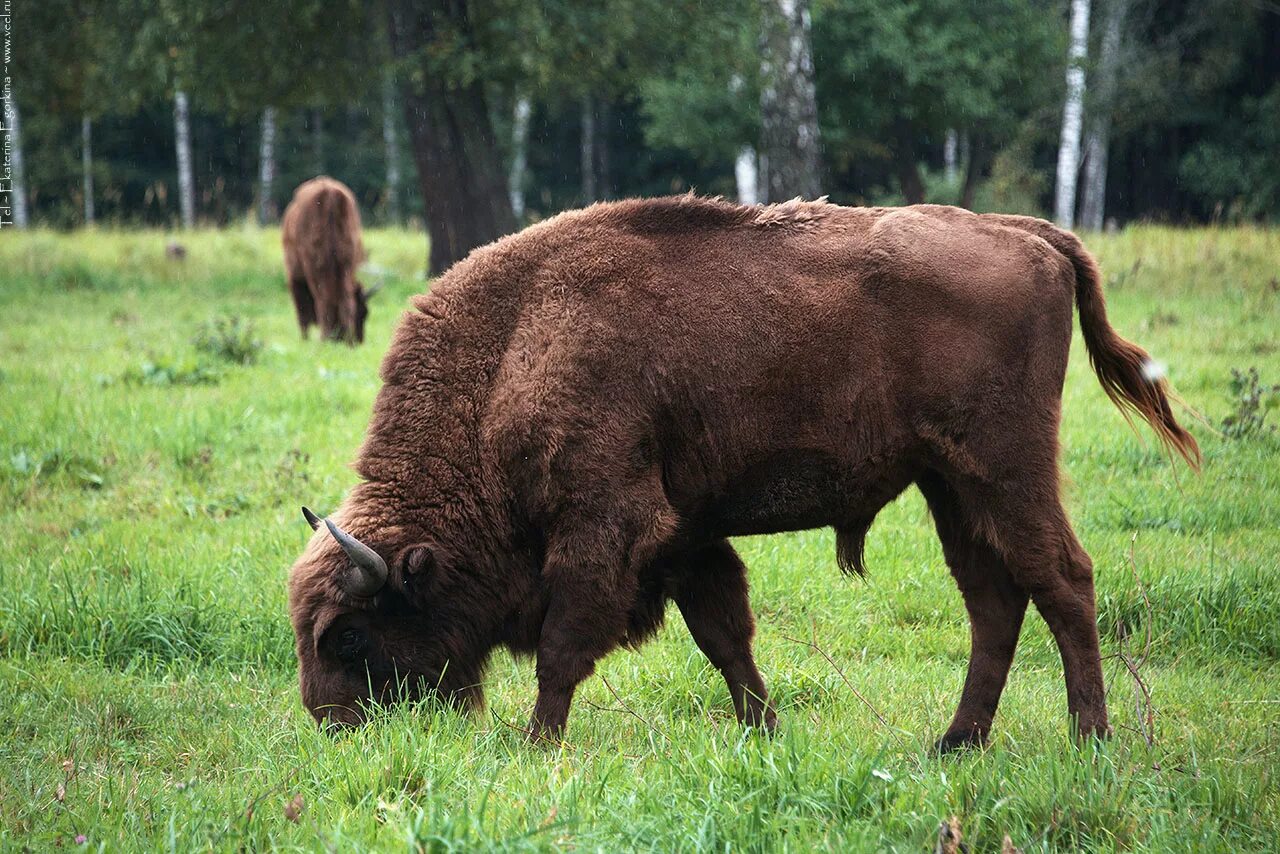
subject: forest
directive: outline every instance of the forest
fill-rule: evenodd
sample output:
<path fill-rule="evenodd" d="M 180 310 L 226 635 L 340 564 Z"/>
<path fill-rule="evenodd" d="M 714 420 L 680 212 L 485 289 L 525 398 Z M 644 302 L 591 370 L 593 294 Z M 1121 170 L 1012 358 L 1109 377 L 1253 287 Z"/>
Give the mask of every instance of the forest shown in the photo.
<path fill-rule="evenodd" d="M 1069 214 L 1084 229 L 1139 220 L 1177 224 L 1274 219 L 1280 210 L 1280 7 L 1266 0 L 908 0 L 806 0 L 781 4 L 756 0 L 631 0 L 516 2 L 161 0 L 12 0 L 9 118 L 19 156 L 25 220 L 65 229 L 96 222 L 168 226 L 275 220 L 298 182 L 319 173 L 333 174 L 354 188 L 367 222 L 423 224 L 436 237 L 436 271 L 472 247 L 526 223 L 599 199 L 696 191 L 752 202 L 822 194 L 841 204 L 953 203 L 984 210 Z"/>

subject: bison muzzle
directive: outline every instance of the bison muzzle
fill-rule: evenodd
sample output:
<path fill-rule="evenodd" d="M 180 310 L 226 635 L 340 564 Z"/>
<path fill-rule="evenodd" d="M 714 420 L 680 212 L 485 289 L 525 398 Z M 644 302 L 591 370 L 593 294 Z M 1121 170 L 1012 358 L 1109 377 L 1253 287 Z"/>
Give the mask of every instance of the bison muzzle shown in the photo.
<path fill-rule="evenodd" d="M 403 319 L 381 367 L 383 383 L 357 464 L 361 481 L 329 520 L 306 514 L 316 532 L 290 573 L 290 601 L 304 702 L 320 722 L 359 723 L 372 705 L 435 694 L 464 709 L 481 706 L 484 667 L 495 648 L 536 655 L 538 693 L 530 730 L 535 739 L 562 735 L 575 689 L 609 651 L 651 636 L 674 600 L 697 644 L 726 680 L 740 722 L 771 729 L 776 719 L 751 651 L 754 628 L 744 567 L 727 538 L 828 526 L 837 532 L 837 560 L 845 570 L 863 573 L 862 542 L 878 511 L 912 484 L 923 493 L 971 620 L 972 656 L 958 709 L 938 748 L 983 743 L 991 727 L 1029 601 L 1043 614 L 1062 654 L 1070 719 L 1080 735 L 1108 734 L 1091 561 L 1073 533 L 1059 497 L 1058 424 L 1075 306 L 1093 369 L 1115 404 L 1146 419 L 1169 448 L 1197 466 L 1198 446 L 1177 421 L 1143 350 L 1119 337 L 1107 321 L 1096 265 L 1074 236 L 1036 218 L 976 214 L 953 208 L 852 209 L 812 201 L 753 208 L 686 196 L 602 204 L 562 215 L 478 250 L 443 276 Z"/>

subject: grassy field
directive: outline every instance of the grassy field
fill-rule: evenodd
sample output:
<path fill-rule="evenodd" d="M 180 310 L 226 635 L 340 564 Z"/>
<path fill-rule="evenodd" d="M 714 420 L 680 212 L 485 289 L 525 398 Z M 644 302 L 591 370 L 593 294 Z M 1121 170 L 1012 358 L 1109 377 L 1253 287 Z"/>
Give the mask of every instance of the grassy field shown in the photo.
<path fill-rule="evenodd" d="M 558 751 L 527 746 L 513 727 L 525 722 L 535 694 L 531 664 L 498 656 L 489 675 L 490 710 L 472 719 L 428 707 L 395 712 L 379 725 L 335 739 L 318 733 L 300 704 L 285 599 L 285 572 L 309 536 L 297 505 L 332 508 L 355 481 L 349 465 L 368 419 L 381 355 L 407 297 L 422 288 L 423 236 L 376 230 L 367 236 L 374 261 L 391 271 L 361 350 L 299 340 L 280 271 L 277 233 L 253 230 L 188 234 L 186 262 L 167 261 L 160 232 L 0 235 L 0 834 L 5 848 L 260 849 L 931 850 L 940 820 L 956 815 L 974 852 L 998 850 L 1006 834 L 1021 850 L 1275 851 L 1280 824 L 1280 434 L 1217 430 L 1240 406 L 1230 371 L 1256 366 L 1264 383 L 1280 382 L 1280 231 L 1139 228 L 1091 241 L 1105 272 L 1113 323 L 1164 361 L 1183 398 L 1209 422 L 1192 424 L 1207 457 L 1201 477 L 1171 465 L 1106 402 L 1077 341 L 1066 389 L 1063 437 L 1066 498 L 1082 540 L 1095 559 L 1114 740 L 1080 749 L 1068 741 L 1060 660 L 1041 619 L 1029 617 L 990 749 L 951 760 L 926 755 L 957 702 L 968 651 L 967 621 L 920 497 L 912 490 L 884 511 L 868 538 L 866 583 L 839 574 L 829 531 L 742 540 L 759 621 L 758 660 L 780 708 L 781 732 L 772 741 L 740 734 L 723 683 L 698 652 L 674 608 L 660 637 L 637 653 L 615 653 L 579 694 L 567 744 Z M 1148 630 L 1152 639 L 1140 672 L 1152 695 L 1151 743 L 1121 651 L 1140 659 Z M 236 317 L 255 331 L 211 336 L 209 321 Z"/>

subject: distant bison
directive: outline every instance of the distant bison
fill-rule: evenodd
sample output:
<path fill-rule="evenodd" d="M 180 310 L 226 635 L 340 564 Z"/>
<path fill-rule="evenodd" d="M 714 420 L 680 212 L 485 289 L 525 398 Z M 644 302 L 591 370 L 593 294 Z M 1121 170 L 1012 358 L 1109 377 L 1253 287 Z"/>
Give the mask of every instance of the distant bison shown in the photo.
<path fill-rule="evenodd" d="M 318 323 L 325 337 L 354 345 L 363 341 L 368 299 L 372 296 L 355 277 L 357 268 L 366 257 L 361 238 L 360 216 L 352 193 L 345 184 L 327 177 L 318 177 L 299 185 L 284 214 L 282 230 L 286 275 L 293 297 L 302 334 L 306 339 L 310 326 Z"/>
<path fill-rule="evenodd" d="M 878 512 L 912 483 L 924 494 L 971 619 L 972 655 L 959 709 L 937 746 L 944 751 L 986 739 L 1030 599 L 1044 616 L 1063 655 L 1069 712 L 1080 734 L 1108 733 L 1091 564 L 1060 504 L 1057 460 L 1060 401 L 1076 305 L 1092 365 L 1111 400 L 1146 419 L 1168 446 L 1196 465 L 1199 448 L 1177 421 L 1144 351 L 1119 337 L 1107 321 L 1097 268 L 1076 237 L 1036 218 L 974 214 L 955 208 L 850 209 L 815 201 L 749 208 L 690 196 L 603 204 L 567 213 L 479 250 L 444 275 L 403 320 L 382 366 L 383 383 L 356 467 L 363 480 L 329 520 L 305 512 L 316 533 L 291 571 L 290 600 L 304 703 L 320 722 L 360 723 L 367 704 L 437 694 L 471 709 L 482 704 L 481 675 L 494 648 L 536 654 L 538 695 L 531 726 L 535 738 L 562 734 L 576 687 L 608 651 L 651 636 L 673 599 L 700 648 L 725 677 L 740 722 L 772 729 L 776 719 L 752 655 L 753 622 L 745 570 L 727 537 L 832 526 L 841 567 L 861 573 L 864 537 Z"/>

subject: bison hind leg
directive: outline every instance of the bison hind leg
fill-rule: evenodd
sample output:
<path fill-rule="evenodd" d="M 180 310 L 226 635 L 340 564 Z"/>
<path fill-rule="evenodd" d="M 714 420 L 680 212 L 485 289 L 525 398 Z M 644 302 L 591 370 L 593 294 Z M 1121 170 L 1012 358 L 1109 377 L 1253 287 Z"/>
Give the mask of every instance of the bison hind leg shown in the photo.
<path fill-rule="evenodd" d="M 309 328 L 317 323 L 317 318 L 314 300 L 305 279 L 297 278 L 291 278 L 290 285 L 300 330 L 304 341 L 308 338 Z"/>

